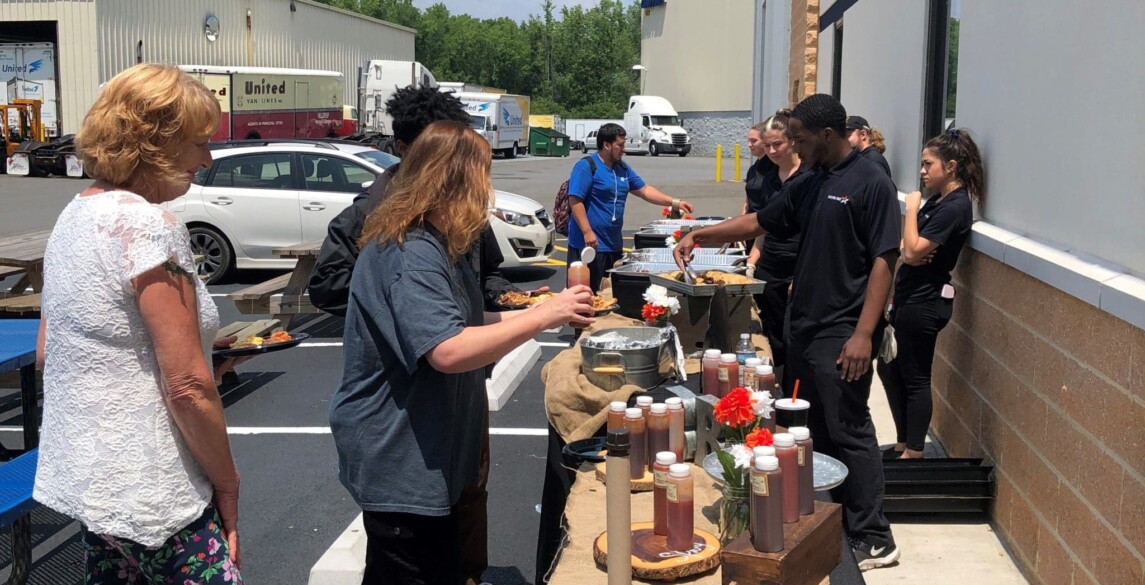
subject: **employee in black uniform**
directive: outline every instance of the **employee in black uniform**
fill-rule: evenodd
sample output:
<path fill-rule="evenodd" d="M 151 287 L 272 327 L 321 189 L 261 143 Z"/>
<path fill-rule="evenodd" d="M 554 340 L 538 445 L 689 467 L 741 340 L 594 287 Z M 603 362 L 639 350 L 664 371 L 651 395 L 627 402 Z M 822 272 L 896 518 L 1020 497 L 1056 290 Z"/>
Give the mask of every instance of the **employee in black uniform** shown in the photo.
<path fill-rule="evenodd" d="M 928 141 L 922 152 L 920 176 L 929 195 L 923 204 L 922 194 L 916 191 L 907 196 L 902 246 L 903 266 L 898 270 L 890 319 L 897 344 L 897 357 L 888 363 L 879 362 L 878 369 L 885 388 L 897 431 L 897 444 L 883 453 L 888 457 L 921 458 L 932 412 L 931 379 L 933 358 L 937 336 L 951 318 L 955 291 L 951 284 L 951 273 L 969 236 L 973 219 L 972 200 L 982 201 L 985 188 L 985 171 L 978 147 L 965 129 L 953 129 Z"/>
<path fill-rule="evenodd" d="M 764 293 L 754 296 L 761 318 L 762 328 L 771 348 L 778 375 L 781 380 L 786 362 L 786 341 L 783 333 L 788 300 L 788 289 L 793 277 L 800 242 L 798 233 L 786 238 L 773 234 L 756 238 L 748 258 L 748 274 L 766 282 Z M 791 110 L 783 109 L 765 121 L 748 130 L 747 141 L 750 153 L 759 160 L 749 168 L 745 183 L 747 213 L 757 213 L 780 194 L 783 184 L 808 171 L 800 168 L 800 160 L 786 135 Z"/>
<path fill-rule="evenodd" d="M 884 137 L 880 131 L 870 126 L 866 119 L 860 116 L 849 116 L 847 122 L 848 142 L 864 157 L 879 165 L 889 177 L 892 175 L 889 163 L 883 155 L 886 149 Z"/>
<path fill-rule="evenodd" d="M 815 170 L 785 184 L 782 194 L 755 216 L 742 216 L 685 235 L 674 250 L 678 265 L 699 245 L 712 246 L 767 234 L 787 235 L 803 233 L 790 302 L 787 378 L 801 380 L 800 395 L 811 402 L 809 425 L 818 449 L 843 461 L 850 473 L 835 495 L 843 503 L 845 524 L 860 570 L 882 567 L 896 562 L 900 555 L 883 511 L 884 476 L 875 431 L 867 405 L 872 378 L 873 339 L 882 339 L 877 329 L 888 297 L 901 236 L 901 216 L 895 187 L 879 166 L 860 156 L 846 140 L 844 107 L 829 95 L 817 94 L 804 99 L 793 110 L 787 131 L 802 161 Z"/>

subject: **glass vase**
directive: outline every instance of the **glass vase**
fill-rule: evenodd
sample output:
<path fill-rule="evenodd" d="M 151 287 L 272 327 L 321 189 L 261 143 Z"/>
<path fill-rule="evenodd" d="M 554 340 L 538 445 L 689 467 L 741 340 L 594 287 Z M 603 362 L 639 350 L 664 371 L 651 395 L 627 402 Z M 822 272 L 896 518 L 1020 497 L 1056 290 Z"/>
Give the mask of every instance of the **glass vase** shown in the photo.
<path fill-rule="evenodd" d="M 720 532 L 720 542 L 724 547 L 748 530 L 750 519 L 749 500 L 750 492 L 748 486 L 736 486 L 724 484 L 722 488 L 723 497 L 721 501 L 719 526 Z"/>

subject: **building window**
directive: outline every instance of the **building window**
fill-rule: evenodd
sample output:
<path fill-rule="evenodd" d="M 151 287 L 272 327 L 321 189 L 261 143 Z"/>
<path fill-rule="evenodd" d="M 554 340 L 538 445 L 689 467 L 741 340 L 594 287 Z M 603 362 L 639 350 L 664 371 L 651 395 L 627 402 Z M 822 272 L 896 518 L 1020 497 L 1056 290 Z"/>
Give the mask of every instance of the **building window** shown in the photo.
<path fill-rule="evenodd" d="M 832 81 L 832 96 L 837 99 L 841 99 L 841 76 L 843 60 L 843 21 L 840 20 L 835 23 L 834 34 Z"/>
<path fill-rule="evenodd" d="M 957 80 L 959 35 L 961 0 L 933 0 L 929 3 L 926 82 L 924 98 L 924 141 L 939 134 L 955 124 L 955 119 L 957 100 Z"/>

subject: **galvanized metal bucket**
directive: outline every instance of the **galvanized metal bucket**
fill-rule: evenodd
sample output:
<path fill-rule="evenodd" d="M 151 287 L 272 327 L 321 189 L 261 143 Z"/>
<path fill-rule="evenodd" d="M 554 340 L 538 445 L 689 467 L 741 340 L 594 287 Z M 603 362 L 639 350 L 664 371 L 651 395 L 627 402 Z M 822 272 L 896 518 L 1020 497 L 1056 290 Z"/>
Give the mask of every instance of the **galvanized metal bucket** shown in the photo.
<path fill-rule="evenodd" d="M 657 386 L 665 379 L 661 373 L 661 365 L 665 359 L 671 360 L 671 350 L 666 342 L 661 342 L 659 329 L 651 327 L 622 327 L 601 330 L 582 338 L 580 345 L 582 357 L 581 370 L 590 383 L 607 391 L 614 391 L 627 384 L 635 385 L 646 390 Z M 659 343 L 657 347 L 645 349 L 602 349 L 585 346 L 584 341 L 592 337 L 614 332 L 630 339 L 652 341 Z"/>

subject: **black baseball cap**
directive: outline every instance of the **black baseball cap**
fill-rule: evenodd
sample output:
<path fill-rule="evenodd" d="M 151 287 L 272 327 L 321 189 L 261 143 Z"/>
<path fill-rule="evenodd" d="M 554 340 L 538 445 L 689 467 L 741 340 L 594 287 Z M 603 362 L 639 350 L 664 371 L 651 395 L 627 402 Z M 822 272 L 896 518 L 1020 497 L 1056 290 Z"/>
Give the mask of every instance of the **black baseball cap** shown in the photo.
<path fill-rule="evenodd" d="M 865 118 L 858 116 L 849 116 L 846 121 L 846 129 L 851 130 L 865 130 L 870 131 L 871 127 Z"/>

